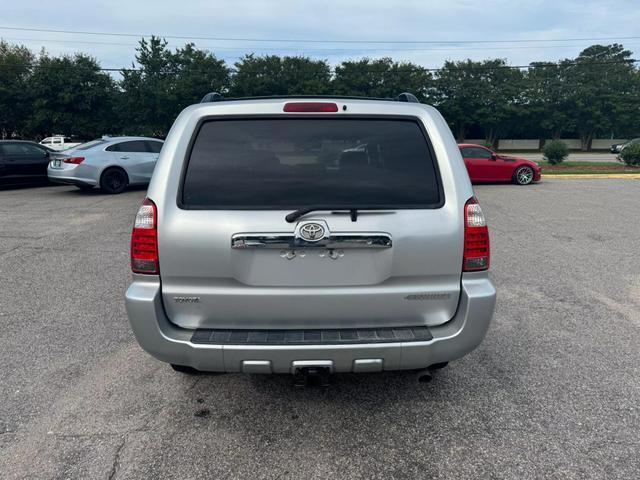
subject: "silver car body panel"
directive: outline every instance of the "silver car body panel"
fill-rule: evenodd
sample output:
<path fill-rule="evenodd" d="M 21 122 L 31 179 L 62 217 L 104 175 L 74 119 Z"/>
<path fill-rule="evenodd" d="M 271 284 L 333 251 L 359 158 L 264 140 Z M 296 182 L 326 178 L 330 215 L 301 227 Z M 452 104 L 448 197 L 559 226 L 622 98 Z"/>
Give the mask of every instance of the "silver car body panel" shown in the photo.
<path fill-rule="evenodd" d="M 383 369 L 416 368 L 462 356 L 481 341 L 493 311 L 495 291 L 486 273 L 462 274 L 463 207 L 474 193 L 458 147 L 443 117 L 432 107 L 422 104 L 369 100 L 335 99 L 341 116 L 398 116 L 416 119 L 427 134 L 436 158 L 445 203 L 440 208 L 361 211 L 355 223 L 343 212 L 313 211 L 292 224 L 284 220 L 290 210 L 185 210 L 178 205 L 180 182 L 193 137 L 203 119 L 223 116 L 287 116 L 282 107 L 293 98 L 208 103 L 187 107 L 176 120 L 163 147 L 146 195 L 157 205 L 160 277 L 136 275 L 127 295 L 127 309 L 137 339 L 145 349 L 162 360 L 211 370 L 242 371 L 240 362 L 256 360 L 246 368 L 278 372 L 290 371 L 290 361 L 323 359 L 334 362 L 334 371 L 354 371 L 353 360 L 382 360 Z M 381 328 L 426 325 L 441 337 L 421 344 L 370 344 L 323 346 L 205 346 L 189 343 L 190 334 L 197 328 L 270 329 Z M 317 243 L 300 240 L 300 228 L 310 222 L 326 226 L 329 233 Z M 359 368 L 377 368 L 378 361 L 358 363 Z M 259 361 L 271 361 L 268 369 Z"/>
<path fill-rule="evenodd" d="M 129 179 L 129 185 L 144 185 L 149 183 L 159 156 L 159 153 L 143 152 L 115 152 L 106 150 L 116 144 L 132 141 L 150 141 L 163 143 L 158 139 L 143 137 L 108 137 L 104 142 L 87 149 L 78 149 L 81 145 L 53 155 L 47 169 L 48 178 L 53 182 L 80 185 L 99 185 L 102 172 L 111 167 L 118 167 L 124 169 Z M 60 162 L 63 158 L 77 156 L 86 157 L 81 164 L 72 164 Z"/>
<path fill-rule="evenodd" d="M 433 340 L 420 342 L 366 343 L 343 345 L 279 345 L 275 346 L 257 345 L 228 345 L 198 344 L 190 342 L 193 331 L 178 327 L 167 318 L 163 306 L 159 276 L 136 275 L 126 294 L 126 306 L 131 325 L 137 340 L 144 350 L 159 360 L 169 363 L 189 366 L 205 371 L 243 372 L 248 373 L 293 373 L 298 363 L 307 361 L 309 365 L 329 367 L 333 372 L 360 372 L 386 370 L 419 369 L 438 363 L 458 359 L 471 351 L 480 344 L 488 329 L 495 305 L 496 291 L 485 272 L 462 274 L 460 301 L 455 315 L 448 323 L 430 328 Z"/>

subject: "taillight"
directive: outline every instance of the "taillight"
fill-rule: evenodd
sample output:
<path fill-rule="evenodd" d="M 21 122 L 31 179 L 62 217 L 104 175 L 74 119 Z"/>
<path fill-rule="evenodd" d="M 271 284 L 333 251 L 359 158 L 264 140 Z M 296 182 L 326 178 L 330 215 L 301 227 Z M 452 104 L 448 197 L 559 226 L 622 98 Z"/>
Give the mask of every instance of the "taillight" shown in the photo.
<path fill-rule="evenodd" d="M 157 211 L 156 206 L 150 199 L 145 199 L 138 211 L 136 216 L 131 239 L 131 268 L 134 273 L 149 274 L 159 274 L 159 269 L 158 249 L 157 240 Z"/>
<path fill-rule="evenodd" d="M 283 112 L 288 112 L 313 113 L 316 112 L 337 112 L 338 108 L 337 104 L 330 102 L 288 102 L 284 106 Z"/>
<path fill-rule="evenodd" d="M 82 163 L 85 159 L 85 157 L 68 157 L 63 159 L 63 163 L 72 164 L 78 164 Z"/>
<path fill-rule="evenodd" d="M 482 210 L 475 197 L 471 197 L 466 203 L 464 209 L 464 241 L 463 264 L 463 271 L 479 271 L 488 269 L 490 262 L 490 249 L 488 228 Z"/>

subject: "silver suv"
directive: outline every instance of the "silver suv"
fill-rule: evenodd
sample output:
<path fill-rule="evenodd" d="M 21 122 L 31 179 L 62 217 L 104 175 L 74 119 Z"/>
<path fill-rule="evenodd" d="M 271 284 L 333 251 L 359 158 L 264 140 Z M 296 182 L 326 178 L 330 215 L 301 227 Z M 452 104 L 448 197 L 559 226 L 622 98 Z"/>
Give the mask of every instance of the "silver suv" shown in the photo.
<path fill-rule="evenodd" d="M 148 190 L 148 196 L 137 213 L 130 246 L 133 281 L 126 293 L 126 309 L 137 340 L 146 351 L 180 371 L 201 371 L 299 374 L 436 368 L 473 350 L 483 339 L 493 314 L 496 292 L 488 276 L 489 260 L 488 230 L 458 148 L 439 111 L 404 94 L 395 100 L 335 97 L 221 99 L 190 106 L 179 115 L 166 139 Z"/>

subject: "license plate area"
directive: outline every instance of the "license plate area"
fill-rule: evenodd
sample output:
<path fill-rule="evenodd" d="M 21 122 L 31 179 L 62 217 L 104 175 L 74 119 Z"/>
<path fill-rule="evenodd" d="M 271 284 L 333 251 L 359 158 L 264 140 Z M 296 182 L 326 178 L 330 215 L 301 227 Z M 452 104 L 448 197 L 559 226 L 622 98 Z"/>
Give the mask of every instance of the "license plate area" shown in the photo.
<path fill-rule="evenodd" d="M 53 162 L 53 167 L 56 168 L 61 168 L 61 163 L 62 163 L 60 159 L 54 159 Z"/>
<path fill-rule="evenodd" d="M 376 285 L 388 279 L 391 273 L 393 248 L 377 249 L 354 249 L 302 248 L 277 250 L 266 248 L 264 249 L 231 249 L 230 260 L 234 279 L 245 285 L 258 286 L 300 287 L 319 286 L 351 286 Z"/>

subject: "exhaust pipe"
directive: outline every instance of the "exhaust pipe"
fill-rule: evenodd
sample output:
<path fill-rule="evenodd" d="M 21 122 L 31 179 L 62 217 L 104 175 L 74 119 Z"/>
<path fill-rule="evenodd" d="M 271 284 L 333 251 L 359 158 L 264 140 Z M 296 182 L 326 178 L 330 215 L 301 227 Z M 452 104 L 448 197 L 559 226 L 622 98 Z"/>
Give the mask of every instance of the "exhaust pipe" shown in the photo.
<path fill-rule="evenodd" d="M 416 371 L 416 377 L 418 382 L 421 383 L 428 383 L 433 379 L 433 375 L 432 371 L 428 368 L 427 368 Z"/>
<path fill-rule="evenodd" d="M 433 379 L 433 375 L 435 371 L 440 370 L 446 367 L 449 362 L 442 362 L 438 363 L 432 364 L 425 369 L 417 370 L 416 375 L 418 382 L 423 383 L 428 383 Z"/>

